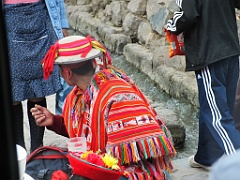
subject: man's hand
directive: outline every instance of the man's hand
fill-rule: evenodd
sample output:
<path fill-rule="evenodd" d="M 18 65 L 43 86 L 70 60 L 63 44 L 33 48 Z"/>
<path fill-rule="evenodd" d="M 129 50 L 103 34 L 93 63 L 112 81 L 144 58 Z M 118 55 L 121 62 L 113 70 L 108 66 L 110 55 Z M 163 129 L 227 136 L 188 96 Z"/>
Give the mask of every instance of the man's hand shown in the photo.
<path fill-rule="evenodd" d="M 39 105 L 35 105 L 35 107 L 30 110 L 32 114 L 32 115 L 35 119 L 36 124 L 39 126 L 51 126 L 53 124 L 53 120 L 54 116 L 48 109 Z"/>

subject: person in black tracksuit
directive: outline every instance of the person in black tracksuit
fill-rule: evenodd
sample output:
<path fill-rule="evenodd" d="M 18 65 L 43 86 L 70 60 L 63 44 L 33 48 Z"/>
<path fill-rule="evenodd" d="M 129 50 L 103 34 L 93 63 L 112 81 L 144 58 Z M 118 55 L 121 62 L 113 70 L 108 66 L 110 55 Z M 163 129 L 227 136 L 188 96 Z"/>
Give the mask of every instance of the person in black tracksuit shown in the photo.
<path fill-rule="evenodd" d="M 177 5 L 179 6 L 180 10 L 174 13 L 172 19 L 167 22 L 166 27 L 170 32 L 177 35 L 184 32 L 184 37 L 186 60 L 186 71 L 195 71 L 199 93 L 199 139 L 197 152 L 190 160 L 191 167 L 209 167 L 224 154 L 229 155 L 234 154 L 240 146 L 240 133 L 235 127 L 235 123 L 232 116 L 234 107 L 234 103 L 239 72 L 239 61 L 240 49 L 237 28 L 235 8 L 240 8 L 240 0 L 193 0 L 189 1 L 185 0 L 176 0 Z"/>

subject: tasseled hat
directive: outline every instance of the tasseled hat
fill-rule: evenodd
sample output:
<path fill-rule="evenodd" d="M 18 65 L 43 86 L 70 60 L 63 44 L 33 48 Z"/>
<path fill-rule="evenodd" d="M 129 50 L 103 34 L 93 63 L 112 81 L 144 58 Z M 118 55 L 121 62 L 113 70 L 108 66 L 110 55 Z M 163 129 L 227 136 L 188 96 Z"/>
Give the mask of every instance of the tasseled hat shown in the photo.
<path fill-rule="evenodd" d="M 93 59 L 102 55 L 102 62 L 106 68 L 108 64 L 112 64 L 110 55 L 109 54 L 104 46 L 97 41 L 90 37 L 90 34 L 86 37 L 75 35 L 74 36 L 70 36 L 62 38 L 53 45 L 50 48 L 42 61 L 42 63 L 44 74 L 44 79 L 48 79 L 48 78 L 53 70 L 54 66 L 54 64 L 73 64 L 82 62 Z"/>

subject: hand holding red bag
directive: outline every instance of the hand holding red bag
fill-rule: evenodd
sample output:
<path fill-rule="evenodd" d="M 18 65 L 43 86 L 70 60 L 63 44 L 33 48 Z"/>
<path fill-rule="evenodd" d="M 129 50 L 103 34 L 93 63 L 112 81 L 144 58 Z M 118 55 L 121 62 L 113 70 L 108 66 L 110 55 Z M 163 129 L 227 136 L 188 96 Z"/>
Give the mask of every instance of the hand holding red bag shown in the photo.
<path fill-rule="evenodd" d="M 176 55 L 185 55 L 184 40 L 184 34 L 182 33 L 178 35 L 176 35 L 172 33 L 165 28 L 164 27 L 165 36 L 169 44 L 169 58 L 170 58 Z"/>

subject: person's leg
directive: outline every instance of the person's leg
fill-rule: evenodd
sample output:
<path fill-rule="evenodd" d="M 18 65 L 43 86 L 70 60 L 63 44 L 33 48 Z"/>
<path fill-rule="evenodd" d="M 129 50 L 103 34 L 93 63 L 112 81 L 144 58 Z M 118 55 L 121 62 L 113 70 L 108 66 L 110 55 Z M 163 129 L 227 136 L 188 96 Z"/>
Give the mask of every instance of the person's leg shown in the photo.
<path fill-rule="evenodd" d="M 25 145 L 24 139 L 23 126 L 23 114 L 22 103 L 20 102 L 13 104 L 13 110 L 14 124 L 16 139 L 16 143 L 24 148 L 26 148 Z"/>
<path fill-rule="evenodd" d="M 235 121 L 235 125 L 238 130 L 240 131 L 240 77 L 238 80 L 237 90 L 235 100 L 234 108 L 233 117 Z"/>
<path fill-rule="evenodd" d="M 235 96 L 236 90 L 236 86 L 238 78 L 238 58 L 234 57 L 233 58 L 229 58 L 213 64 L 208 67 L 203 68 L 202 70 L 196 73 L 199 91 L 199 101 L 200 105 L 199 118 L 199 143 L 197 152 L 195 156 L 195 161 L 204 165 L 211 166 L 217 159 L 221 157 L 223 153 L 227 154 L 227 155 L 235 153 L 236 149 L 240 148 L 240 134 L 236 128 L 235 129 L 234 121 L 231 114 L 233 106 L 233 100 Z M 231 79 L 231 83 L 228 83 L 229 79 Z"/>
<path fill-rule="evenodd" d="M 36 125 L 35 120 L 30 111 L 35 105 L 36 104 L 41 105 L 39 106 L 47 107 L 46 98 L 43 99 L 39 101 L 33 101 L 28 100 L 27 103 L 27 111 L 29 123 L 30 129 L 31 144 L 31 148 L 30 151 L 32 152 L 39 147 L 43 145 L 43 139 L 45 128 L 46 127 L 41 127 Z"/>
<path fill-rule="evenodd" d="M 206 96 L 208 92 L 205 87 L 204 78 L 202 75 L 202 71 L 196 71 L 196 75 L 198 87 L 199 105 L 200 105 L 199 110 L 199 128 L 198 147 L 197 152 L 194 158 L 195 161 L 203 165 L 207 166 L 211 166 L 212 163 L 216 160 L 224 153 L 221 149 L 216 141 L 212 135 L 206 123 L 207 120 L 212 120 L 213 118 L 211 108 L 208 101 L 207 96 Z M 213 149 L 217 153 L 212 153 Z"/>

